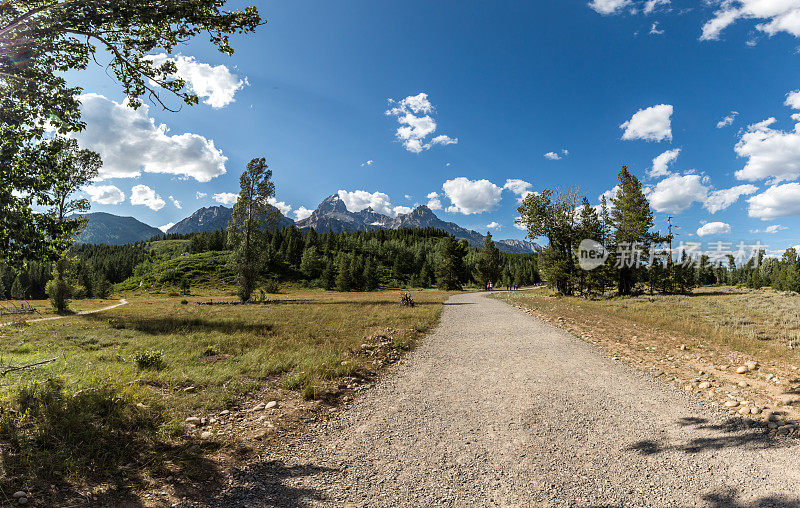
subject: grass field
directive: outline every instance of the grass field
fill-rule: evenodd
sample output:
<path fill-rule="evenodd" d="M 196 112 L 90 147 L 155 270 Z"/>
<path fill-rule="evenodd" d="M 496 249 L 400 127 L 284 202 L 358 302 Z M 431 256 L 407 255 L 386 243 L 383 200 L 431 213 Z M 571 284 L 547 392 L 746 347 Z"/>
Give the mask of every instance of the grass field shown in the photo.
<path fill-rule="evenodd" d="M 232 406 L 249 393 L 270 386 L 296 391 L 308 398 L 319 396 L 340 377 L 354 375 L 372 368 L 373 359 L 357 354 L 364 343 L 383 341 L 387 335 L 394 350 L 408 349 L 437 322 L 448 293 L 432 290 L 414 292 L 415 308 L 400 306 L 398 290 L 367 293 L 340 293 L 297 289 L 273 296 L 264 304 L 231 305 L 235 297 L 209 295 L 181 297 L 123 294 L 129 304 L 100 313 L 0 328 L 0 365 L 22 365 L 57 357 L 56 361 L 33 370 L 9 373 L 0 385 L 0 404 L 13 411 L 0 414 L 0 438 L 6 484 L 35 475 L 53 482 L 71 482 L 105 474 L 124 463 L 164 464 L 169 444 L 180 438 L 186 415 L 205 414 Z M 96 309 L 117 301 L 73 301 L 74 310 Z M 45 313 L 44 302 L 32 302 Z M 133 460 L 148 449 L 148 457 Z"/>
<path fill-rule="evenodd" d="M 507 293 L 497 296 L 507 301 L 524 305 L 547 314 L 600 323 L 611 318 L 616 318 L 669 333 L 702 338 L 725 346 L 735 351 L 768 359 L 797 363 L 800 358 L 800 320 L 800 295 L 788 293 L 783 294 L 770 290 L 750 291 L 713 287 L 697 289 L 693 295 L 643 295 L 635 297 L 592 300 L 576 297 L 553 297 L 551 290 L 541 289 L 517 293 Z"/>

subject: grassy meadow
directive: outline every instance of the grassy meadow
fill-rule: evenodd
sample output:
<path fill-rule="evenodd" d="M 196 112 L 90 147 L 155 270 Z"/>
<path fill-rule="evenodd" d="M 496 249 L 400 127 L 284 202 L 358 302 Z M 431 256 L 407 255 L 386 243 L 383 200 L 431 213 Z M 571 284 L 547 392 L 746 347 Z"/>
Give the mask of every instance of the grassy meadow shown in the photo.
<path fill-rule="evenodd" d="M 545 315 L 566 317 L 575 322 L 592 323 L 601 328 L 616 320 L 662 331 L 666 334 L 698 337 L 737 352 L 765 359 L 797 364 L 800 358 L 800 295 L 793 293 L 781 293 L 770 289 L 756 290 L 743 290 L 727 287 L 706 287 L 697 289 L 692 295 L 642 295 L 628 298 L 588 299 L 577 297 L 554 297 L 551 290 L 543 288 L 524 292 L 498 294 L 497 298 L 526 307 Z M 613 332 L 613 325 L 608 329 Z"/>
<path fill-rule="evenodd" d="M 34 369 L 8 373 L 0 385 L 0 451 L 3 455 L 3 476 L 0 483 L 12 486 L 33 476 L 48 483 L 65 484 L 106 478 L 125 464 L 140 464 L 119 478 L 137 477 L 150 466 L 162 467 L 183 435 L 183 420 L 190 415 L 205 414 L 231 407 L 248 394 L 269 386 L 294 390 L 309 399 L 319 396 L 340 377 L 357 375 L 372 367 L 372 359 L 356 353 L 362 344 L 377 341 L 381 335 L 392 336 L 392 348 L 406 350 L 438 321 L 443 302 L 450 293 L 435 290 L 413 291 L 416 307 L 400 306 L 398 289 L 366 293 L 343 293 L 298 289 L 272 295 L 266 303 L 235 305 L 230 291 L 191 296 L 120 293 L 129 303 L 108 311 L 41 322 L 18 322 L 0 328 L 0 365 L 24 365 L 57 357 L 56 361 Z M 73 301 L 75 311 L 101 308 L 117 301 Z M 32 302 L 44 312 L 46 302 Z M 192 441 L 184 441 L 184 453 Z"/>

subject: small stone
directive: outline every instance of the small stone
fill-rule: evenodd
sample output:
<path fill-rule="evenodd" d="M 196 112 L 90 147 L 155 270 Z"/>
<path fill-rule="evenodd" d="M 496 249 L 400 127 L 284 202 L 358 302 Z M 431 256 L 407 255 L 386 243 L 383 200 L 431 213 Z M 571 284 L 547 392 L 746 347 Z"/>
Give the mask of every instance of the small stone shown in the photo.
<path fill-rule="evenodd" d="M 743 407 L 739 409 L 738 414 L 743 415 L 747 415 L 751 414 L 751 412 L 750 408 L 747 407 Z"/>
<path fill-rule="evenodd" d="M 210 439 L 213 437 L 213 433 L 210 431 L 205 431 L 201 433 L 200 437 L 203 439 Z"/>
<path fill-rule="evenodd" d="M 741 366 L 736 369 L 736 373 L 741 374 L 747 373 L 750 370 L 745 366 Z"/>
<path fill-rule="evenodd" d="M 697 386 L 702 389 L 707 389 L 711 387 L 711 383 L 707 381 L 703 381 Z"/>
<path fill-rule="evenodd" d="M 216 418 L 212 417 L 208 420 L 210 424 L 214 424 L 217 423 L 218 420 Z"/>
<path fill-rule="evenodd" d="M 277 406 L 277 401 L 274 400 L 269 402 L 265 405 L 265 409 L 269 409 L 276 408 Z"/>
<path fill-rule="evenodd" d="M 189 417 L 185 419 L 185 423 L 196 426 L 199 426 L 201 423 L 201 419 L 198 417 L 196 417 L 192 416 L 194 417 Z"/>
<path fill-rule="evenodd" d="M 663 371 L 659 370 L 655 371 L 654 370 L 653 374 L 655 377 L 659 377 L 663 375 L 664 373 Z"/>
<path fill-rule="evenodd" d="M 688 349 L 689 348 L 685 345 L 681 345 L 680 348 L 681 351 L 684 351 Z"/>
<path fill-rule="evenodd" d="M 751 408 L 750 413 L 752 415 L 757 415 L 761 413 L 761 409 L 754 407 L 755 408 Z"/>
<path fill-rule="evenodd" d="M 725 407 L 732 408 L 739 406 L 739 402 L 737 401 L 729 400 L 724 403 L 724 405 Z"/>
<path fill-rule="evenodd" d="M 194 386 L 190 386 L 183 389 L 183 391 L 187 393 L 192 393 L 196 391 L 196 387 Z"/>
<path fill-rule="evenodd" d="M 18 491 L 14 493 L 12 497 L 15 499 L 18 499 L 23 497 L 27 497 L 27 493 L 24 491 Z"/>
<path fill-rule="evenodd" d="M 758 363 L 754 361 L 749 361 L 744 364 L 750 371 L 756 370 L 758 367 Z"/>
<path fill-rule="evenodd" d="M 265 404 L 261 403 L 259 403 L 251 409 L 251 412 L 255 412 L 264 410 L 265 408 Z"/>
<path fill-rule="evenodd" d="M 228 410 L 224 410 L 219 413 L 220 416 L 226 416 L 230 414 L 230 411 Z"/>
<path fill-rule="evenodd" d="M 21 497 L 17 499 L 18 504 L 21 505 L 26 505 L 28 501 L 27 497 Z"/>
<path fill-rule="evenodd" d="M 748 383 L 744 381 L 741 381 L 736 385 L 740 388 L 746 388 L 750 385 Z"/>

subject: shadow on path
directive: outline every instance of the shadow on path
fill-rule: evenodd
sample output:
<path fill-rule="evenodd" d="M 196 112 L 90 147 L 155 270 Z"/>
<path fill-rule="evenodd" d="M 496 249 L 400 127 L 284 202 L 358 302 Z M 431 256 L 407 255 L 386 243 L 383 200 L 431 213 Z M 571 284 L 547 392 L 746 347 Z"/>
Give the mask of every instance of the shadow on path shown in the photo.
<path fill-rule="evenodd" d="M 270 460 L 255 463 L 233 472 L 234 485 L 226 490 L 223 494 L 211 503 L 212 506 L 227 507 L 246 507 L 267 506 L 292 507 L 308 505 L 315 501 L 324 501 L 325 497 L 323 493 L 313 488 L 289 485 L 291 479 L 302 477 L 313 477 L 337 472 L 333 469 L 311 465 L 302 465 L 288 466 L 281 460 Z M 318 479 L 314 483 L 318 485 L 326 483 Z"/>
<path fill-rule="evenodd" d="M 746 423 L 743 419 L 729 419 L 719 424 L 711 424 L 704 418 L 691 417 L 679 419 L 676 423 L 681 427 L 685 428 L 689 434 L 694 430 L 712 431 L 715 435 L 711 437 L 695 437 L 687 436 L 689 440 L 680 444 L 659 443 L 653 440 L 641 440 L 626 448 L 627 451 L 633 451 L 645 455 L 652 455 L 668 451 L 678 451 L 686 453 L 696 453 L 708 450 L 716 450 L 734 447 L 742 447 L 752 449 L 766 449 L 792 446 L 791 442 L 785 439 L 776 438 L 766 433 L 766 425 L 761 422 Z"/>

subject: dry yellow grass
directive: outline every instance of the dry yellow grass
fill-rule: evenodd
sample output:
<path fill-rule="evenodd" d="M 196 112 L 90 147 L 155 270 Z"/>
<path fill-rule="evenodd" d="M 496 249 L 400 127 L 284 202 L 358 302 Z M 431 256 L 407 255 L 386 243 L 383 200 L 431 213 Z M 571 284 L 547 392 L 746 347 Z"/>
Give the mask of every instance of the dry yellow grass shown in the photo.
<path fill-rule="evenodd" d="M 700 288 L 691 295 L 643 295 L 635 297 L 592 300 L 575 297 L 553 297 L 552 292 L 546 289 L 499 295 L 503 299 L 520 304 L 549 315 L 573 318 L 578 316 L 590 322 L 593 316 L 605 319 L 612 316 L 618 319 L 663 331 L 667 334 L 689 337 L 700 337 L 705 341 L 717 344 L 738 352 L 768 360 L 797 364 L 800 359 L 797 348 L 800 344 L 800 295 L 776 292 L 771 290 L 745 291 L 725 287 L 721 288 Z"/>

